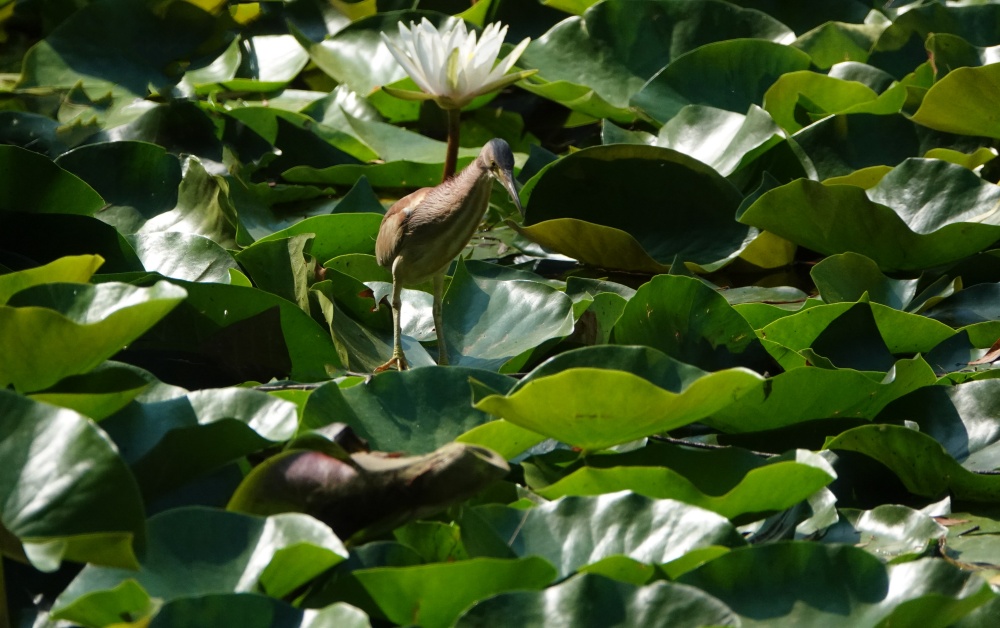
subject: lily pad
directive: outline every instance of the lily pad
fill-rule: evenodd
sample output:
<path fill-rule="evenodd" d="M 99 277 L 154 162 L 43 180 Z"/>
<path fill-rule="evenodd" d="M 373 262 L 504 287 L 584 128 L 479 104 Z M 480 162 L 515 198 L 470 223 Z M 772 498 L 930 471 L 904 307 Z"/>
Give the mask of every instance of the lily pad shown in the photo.
<path fill-rule="evenodd" d="M 557 567 L 559 577 L 566 577 L 585 567 L 612 556 L 625 556 L 642 563 L 653 564 L 667 563 L 693 550 L 712 546 L 739 547 L 746 544 L 729 521 L 714 513 L 670 499 L 651 499 L 625 491 L 593 497 L 566 497 L 526 510 L 494 505 L 481 506 L 464 513 L 461 522 L 464 541 L 472 554 L 474 546 L 463 534 L 468 529 L 483 526 L 500 540 L 509 556 L 541 556 Z M 573 543 L 553 542 L 553 531 L 562 539 L 574 539 Z"/>
<path fill-rule="evenodd" d="M 178 508 L 152 517 L 149 521 L 149 542 L 138 571 L 90 566 L 86 567 L 57 599 L 53 608 L 54 616 L 89 625 L 106 625 L 109 617 L 117 618 L 147 609 L 152 597 L 167 601 L 216 593 L 247 592 L 259 589 L 280 597 L 288 594 L 320 573 L 345 559 L 348 551 L 326 526 L 305 515 L 283 514 L 265 518 L 202 508 Z M 186 560 L 178 562 L 179 556 L 188 556 Z M 132 587 L 131 592 L 123 587 L 126 583 Z"/>
<path fill-rule="evenodd" d="M 940 559 L 927 559 L 886 567 L 875 557 L 861 549 L 849 546 L 808 543 L 775 543 L 734 550 L 678 578 L 679 582 L 697 587 L 717 597 L 740 615 L 744 626 L 792 626 L 847 621 L 861 625 L 916 621 L 942 627 L 984 602 L 992 596 L 983 580 Z M 730 584 L 735 577 L 756 586 L 733 588 Z M 835 608 L 828 605 L 833 594 L 840 603 Z"/>
<path fill-rule="evenodd" d="M 110 357 L 145 332 L 183 301 L 187 294 L 182 288 L 166 282 L 160 282 L 149 288 L 138 288 L 124 284 L 46 284 L 23 290 L 12 297 L 6 306 L 0 307 L 0 353 L 21 356 L 18 361 L 6 360 L 0 365 L 0 383 L 14 385 L 17 390 L 37 391 L 48 387 L 64 377 L 86 372 Z"/>
<path fill-rule="evenodd" d="M 740 203 L 740 196 L 735 187 L 710 168 L 690 157 L 668 149 L 636 145 L 613 145 L 589 148 L 567 156 L 546 167 L 526 184 L 521 193 L 526 213 L 525 227 L 518 229 L 525 235 L 557 251 L 598 267 L 632 271 L 661 272 L 676 258 L 707 270 L 718 269 L 744 248 L 752 233 L 732 221 L 732 217 Z"/>
<path fill-rule="evenodd" d="M 691 104 L 710 106 L 739 113 L 745 112 L 753 104 L 761 105 L 766 91 L 782 74 L 807 69 L 810 64 L 809 56 L 797 49 L 769 41 L 753 39 L 731 39 L 701 46 L 676 59 L 650 79 L 631 99 L 630 104 L 661 124 L 676 116 L 684 106 Z"/>
<path fill-rule="evenodd" d="M 143 546 L 146 536 L 144 506 L 134 478 L 106 434 L 90 420 L 74 411 L 31 400 L 10 391 L 0 390 L 0 404 L 5 420 L 0 423 L 0 451 L 7 462 L 0 471 L 0 486 L 6 498 L 0 521 L 4 534 L 0 546 L 5 556 L 30 561 L 38 569 L 49 572 L 57 570 L 64 559 L 127 568 L 136 567 L 135 552 Z"/>
<path fill-rule="evenodd" d="M 669 392 L 637 376 L 621 371 L 586 368 L 574 368 L 552 375 L 535 379 L 507 396 L 491 395 L 474 404 L 476 408 L 501 417 L 517 425 L 586 450 L 598 450 L 646 436 L 684 426 L 707 417 L 728 405 L 753 388 L 761 381 L 760 377 L 748 369 L 730 369 L 709 374 L 693 382 L 678 393 Z"/>
<path fill-rule="evenodd" d="M 498 595 L 477 604 L 459 619 L 456 626 L 478 626 L 501 623 L 511 623 L 519 625 L 542 625 L 555 614 L 575 626 L 595 628 L 614 625 L 639 625 L 664 628 L 685 624 L 722 626 L 737 625 L 738 619 L 722 603 L 692 587 L 664 582 L 640 588 L 592 574 L 581 574 L 539 592 L 511 592 Z"/>

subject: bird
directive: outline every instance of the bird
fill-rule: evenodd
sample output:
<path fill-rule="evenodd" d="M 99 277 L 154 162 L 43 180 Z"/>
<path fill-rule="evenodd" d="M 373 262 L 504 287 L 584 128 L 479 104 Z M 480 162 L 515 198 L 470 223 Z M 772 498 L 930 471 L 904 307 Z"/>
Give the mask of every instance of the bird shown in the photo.
<path fill-rule="evenodd" d="M 477 158 L 463 170 L 435 187 L 422 188 L 400 199 L 389 208 L 380 225 L 375 247 L 378 264 L 391 270 L 392 278 L 391 304 L 393 320 L 394 341 L 392 358 L 374 370 L 378 373 L 396 367 L 399 371 L 409 368 L 401 344 L 401 328 L 400 317 L 402 288 L 433 280 L 433 316 L 439 351 L 438 364 L 448 364 L 441 314 L 445 272 L 452 261 L 464 248 L 486 213 L 494 179 L 498 180 L 511 196 L 519 212 L 523 215 L 513 176 L 514 158 L 510 147 L 504 139 L 494 138 L 485 144 Z"/>

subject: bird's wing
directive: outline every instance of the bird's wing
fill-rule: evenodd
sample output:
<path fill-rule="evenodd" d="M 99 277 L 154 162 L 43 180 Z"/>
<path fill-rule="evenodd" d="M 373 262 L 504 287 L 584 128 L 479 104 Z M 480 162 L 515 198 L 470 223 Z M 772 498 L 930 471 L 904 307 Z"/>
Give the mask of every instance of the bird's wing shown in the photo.
<path fill-rule="evenodd" d="M 379 265 L 390 269 L 401 248 L 406 229 L 406 225 L 414 211 L 433 188 L 428 187 L 420 189 L 400 199 L 390 207 L 382 220 L 376 242 L 376 255 Z"/>

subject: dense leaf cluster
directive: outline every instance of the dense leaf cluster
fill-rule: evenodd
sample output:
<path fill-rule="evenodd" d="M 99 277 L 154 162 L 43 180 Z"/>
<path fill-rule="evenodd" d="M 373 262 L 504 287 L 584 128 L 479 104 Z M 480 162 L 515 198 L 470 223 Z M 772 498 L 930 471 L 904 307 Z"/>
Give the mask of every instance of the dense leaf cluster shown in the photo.
<path fill-rule="evenodd" d="M 221 0 L 0 1 L 0 240 L 0 546 L 6 613 L 14 624 L 108 626 L 845 625 L 985 626 L 1000 623 L 1000 475 L 1000 387 L 993 367 L 1000 330 L 1000 116 L 1000 5 L 991 2 L 732 0 L 298 0 L 252 3 Z M 391 354 L 390 275 L 372 255 L 381 215 L 396 197 L 441 180 L 446 120 L 433 104 L 396 99 L 379 87 L 415 90 L 380 38 L 419 19 L 509 23 L 511 41 L 533 37 L 517 66 L 539 71 L 502 93 L 478 97 L 462 113 L 460 167 L 491 137 L 504 137 L 516 151 L 524 218 L 498 187 L 482 230 L 449 271 L 443 313 L 450 367 L 436 367 L 430 285 L 403 290 L 405 347 L 412 370 L 364 377 Z"/>

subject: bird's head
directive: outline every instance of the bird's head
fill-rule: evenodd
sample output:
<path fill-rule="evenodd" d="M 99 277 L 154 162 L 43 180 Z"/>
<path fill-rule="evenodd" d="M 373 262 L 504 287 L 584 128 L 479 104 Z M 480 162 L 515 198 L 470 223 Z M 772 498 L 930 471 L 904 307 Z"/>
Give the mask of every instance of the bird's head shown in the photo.
<path fill-rule="evenodd" d="M 523 217 L 523 210 L 518 195 L 513 173 L 514 157 L 510 147 L 506 141 L 495 137 L 483 147 L 479 157 L 482 166 L 495 178 L 500 181 L 512 198 L 519 212 Z"/>

